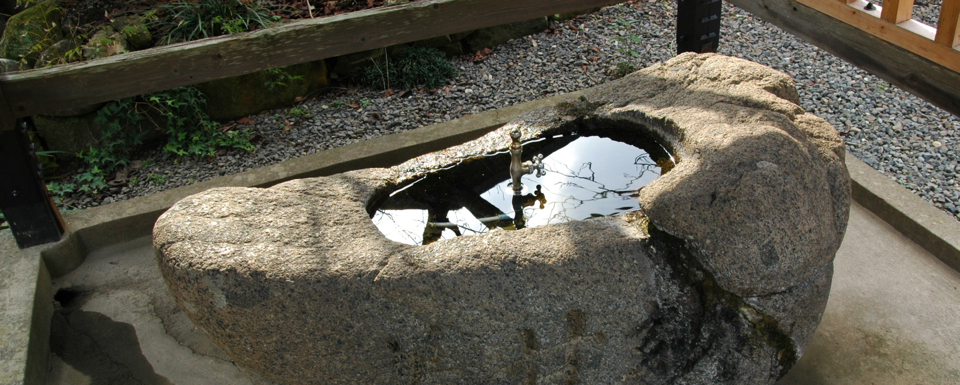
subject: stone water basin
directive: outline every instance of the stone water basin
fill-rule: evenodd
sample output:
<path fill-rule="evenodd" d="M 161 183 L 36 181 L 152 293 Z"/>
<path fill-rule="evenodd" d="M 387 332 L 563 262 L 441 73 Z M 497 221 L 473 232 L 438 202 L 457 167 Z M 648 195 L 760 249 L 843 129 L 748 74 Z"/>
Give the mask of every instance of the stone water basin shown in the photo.
<path fill-rule="evenodd" d="M 796 363 L 819 322 L 829 294 L 833 258 L 845 231 L 851 194 L 841 141 L 833 127 L 799 107 L 795 86 L 787 75 L 743 60 L 721 56 L 685 54 L 545 108 L 536 110 L 477 140 L 413 159 L 390 169 L 365 169 L 326 177 L 296 180 L 268 188 L 219 188 L 183 199 L 158 220 L 153 233 L 159 266 L 171 293 L 186 315 L 255 380 L 265 383 L 383 384 L 518 383 L 772 384 Z M 388 239 L 370 218 L 393 192 L 473 157 L 505 150 L 515 129 L 525 142 L 574 134 L 587 137 L 600 132 L 655 138 L 677 161 L 674 168 L 638 191 L 637 203 L 646 216 L 600 214 L 594 218 L 445 239 L 425 245 L 408 245 Z M 487 180 L 477 176 L 467 187 L 480 188 Z"/>

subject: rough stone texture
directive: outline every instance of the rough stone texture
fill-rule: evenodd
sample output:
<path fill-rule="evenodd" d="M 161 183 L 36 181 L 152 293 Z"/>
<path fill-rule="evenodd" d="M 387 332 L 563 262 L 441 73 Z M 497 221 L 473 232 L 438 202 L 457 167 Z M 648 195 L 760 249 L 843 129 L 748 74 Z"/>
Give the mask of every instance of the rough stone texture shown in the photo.
<path fill-rule="evenodd" d="M 546 16 L 539 18 L 491 27 L 483 28 L 475 31 L 463 39 L 461 42 L 468 53 L 476 52 L 486 48 L 492 48 L 504 43 L 512 39 L 541 32 L 548 28 L 549 26 Z"/>
<path fill-rule="evenodd" d="M 75 39 L 68 37 L 57 42 L 43 51 L 35 64 L 35 68 L 40 68 L 70 62 L 71 60 L 75 61 L 80 59 L 79 56 L 71 58 L 66 56 L 70 51 L 76 49 L 78 46 Z"/>
<path fill-rule="evenodd" d="M 133 50 L 141 50 L 149 48 L 153 46 L 153 37 L 147 26 L 148 21 L 141 17 L 135 16 L 125 16 L 116 18 L 111 21 L 111 25 L 115 30 L 120 32 Z"/>
<path fill-rule="evenodd" d="M 62 39 L 63 35 L 59 25 L 62 17 L 62 13 L 55 0 L 50 0 L 38 4 L 11 17 L 4 28 L 3 36 L 0 40 L 0 57 L 20 61 L 32 67 L 43 50 Z"/>
<path fill-rule="evenodd" d="M 10 73 L 20 71 L 22 70 L 20 63 L 18 61 L 2 58 L 0 58 L 0 73 Z"/>
<path fill-rule="evenodd" d="M 368 169 L 322 178 L 295 180 L 267 189 L 217 188 L 181 200 L 158 220 L 153 232 L 160 268 L 175 299 L 191 320 L 257 380 L 276 383 L 699 383 L 773 383 L 795 363 L 820 319 L 829 291 L 833 257 L 846 227 L 850 191 L 840 140 L 827 124 L 796 106 L 796 91 L 787 75 L 741 60 L 722 56 L 686 54 L 585 92 L 583 97 L 531 112 L 479 140 L 411 160 L 391 169 Z M 418 247 L 398 244 L 384 238 L 370 221 L 367 209 L 372 201 L 402 184 L 468 156 L 506 148 L 508 132 L 518 128 L 526 138 L 611 127 L 654 134 L 678 158 L 676 168 L 640 191 L 650 222 L 611 217 L 452 239 Z"/>
<path fill-rule="evenodd" d="M 40 115 L 34 117 L 34 122 L 39 134 L 47 144 L 48 150 L 66 152 L 64 159 L 72 159 L 75 154 L 97 144 L 103 128 L 94 122 L 96 114 L 92 112 L 85 115 L 72 117 L 60 117 Z"/>
<path fill-rule="evenodd" d="M 207 103 L 203 108 L 213 120 L 232 120 L 269 109 L 292 105 L 297 97 L 302 97 L 329 84 L 326 66 L 323 59 L 282 68 L 277 71 L 264 71 L 202 83 L 196 85 L 207 97 Z"/>
<path fill-rule="evenodd" d="M 87 59 L 92 59 L 103 58 L 126 53 L 131 51 L 130 45 L 122 33 L 115 30 L 111 27 L 106 27 L 96 32 L 93 37 L 83 46 L 83 56 Z"/>

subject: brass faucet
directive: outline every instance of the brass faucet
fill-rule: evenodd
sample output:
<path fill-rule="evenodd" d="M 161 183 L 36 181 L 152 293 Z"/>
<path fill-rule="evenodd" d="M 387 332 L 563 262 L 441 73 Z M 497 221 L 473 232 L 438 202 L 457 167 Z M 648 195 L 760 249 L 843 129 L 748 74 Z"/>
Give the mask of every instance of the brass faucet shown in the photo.
<path fill-rule="evenodd" d="M 515 196 L 522 196 L 522 186 L 521 179 L 523 175 L 532 174 L 536 171 L 536 177 L 542 177 L 545 173 L 542 161 L 543 155 L 539 154 L 534 157 L 532 161 L 522 162 L 521 159 L 522 147 L 520 141 L 521 133 L 516 130 L 510 134 L 512 141 L 510 148 L 511 160 L 509 171 L 512 181 L 512 185 Z"/>

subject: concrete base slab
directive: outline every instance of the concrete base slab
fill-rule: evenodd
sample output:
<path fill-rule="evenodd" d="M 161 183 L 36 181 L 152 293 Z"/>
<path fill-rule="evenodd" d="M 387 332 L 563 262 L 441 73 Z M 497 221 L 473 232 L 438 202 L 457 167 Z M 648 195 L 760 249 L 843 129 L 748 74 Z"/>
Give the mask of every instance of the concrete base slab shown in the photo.
<path fill-rule="evenodd" d="M 835 260 L 835 270 L 830 298 L 820 326 L 803 357 L 791 371 L 778 385 L 851 384 L 960 384 L 960 308 L 960 274 L 856 203 L 852 206 L 848 231 Z"/>
<path fill-rule="evenodd" d="M 847 235 L 837 256 L 831 297 L 819 329 L 802 359 L 779 384 L 957 384 L 960 380 L 960 318 L 960 275 L 861 206 L 853 205 Z M 94 384 L 104 380 L 132 378 L 153 384 L 245 384 L 249 382 L 204 335 L 190 323 L 169 297 L 154 260 L 148 237 L 94 252 L 79 269 L 53 281 L 63 303 L 54 316 L 53 351 L 48 384 Z M 57 346 L 57 317 L 73 311 L 101 320 L 103 328 L 113 330 L 111 339 L 106 345 L 83 351 L 86 361 L 76 359 L 77 352 L 66 352 Z M 126 355 L 119 366 L 101 365 L 85 366 L 98 361 L 89 357 L 118 355 Z M 98 330 L 85 330 L 85 335 L 96 337 Z M 123 333 L 129 327 L 135 333 Z"/>
<path fill-rule="evenodd" d="M 249 384 L 249 380 L 228 359 L 225 354 L 196 329 L 179 309 L 168 293 L 155 261 L 150 237 L 143 238 L 106 248 L 90 254 L 82 266 L 72 272 L 53 281 L 58 308 L 54 313 L 51 332 L 51 371 L 48 376 L 49 384 L 105 383 L 186 384 Z"/>

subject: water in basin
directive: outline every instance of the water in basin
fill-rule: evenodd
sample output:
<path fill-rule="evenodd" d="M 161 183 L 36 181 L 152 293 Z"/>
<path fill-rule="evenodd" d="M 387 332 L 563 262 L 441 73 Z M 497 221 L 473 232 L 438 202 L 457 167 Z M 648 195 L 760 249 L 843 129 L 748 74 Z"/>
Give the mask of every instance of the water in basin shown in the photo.
<path fill-rule="evenodd" d="M 523 195 L 515 200 L 508 171 L 510 154 L 505 152 L 469 160 L 449 169 L 432 174 L 392 193 L 374 208 L 373 221 L 386 237 L 398 242 L 416 245 L 427 244 L 438 240 L 487 232 L 532 227 L 603 216 L 617 215 L 640 210 L 637 191 L 673 167 L 673 159 L 658 143 L 646 141 L 640 147 L 599 136 L 581 136 L 573 134 L 524 143 L 523 158 L 528 159 L 539 153 L 543 154 L 546 174 L 541 178 L 526 174 L 522 179 Z M 522 216 L 518 216 L 516 208 L 520 208 Z"/>

